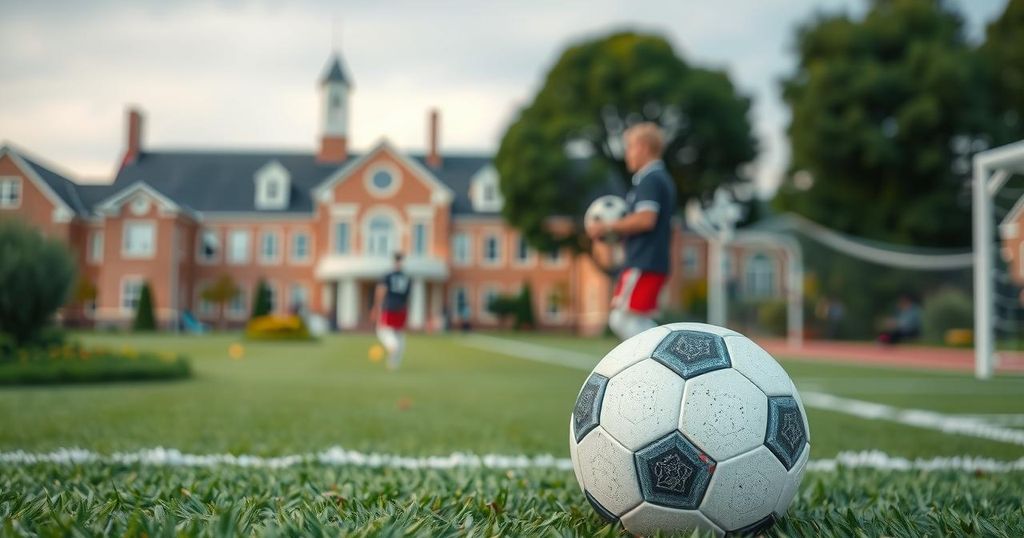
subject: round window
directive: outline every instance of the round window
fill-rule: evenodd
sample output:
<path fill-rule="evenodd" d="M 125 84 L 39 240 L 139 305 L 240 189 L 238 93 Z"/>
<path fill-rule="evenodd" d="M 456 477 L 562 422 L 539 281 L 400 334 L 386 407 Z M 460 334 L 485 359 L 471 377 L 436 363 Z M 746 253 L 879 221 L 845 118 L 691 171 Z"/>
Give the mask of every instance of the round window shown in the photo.
<path fill-rule="evenodd" d="M 378 190 L 385 191 L 391 188 L 394 180 L 390 172 L 383 170 L 379 170 L 373 174 L 372 179 L 373 186 Z"/>

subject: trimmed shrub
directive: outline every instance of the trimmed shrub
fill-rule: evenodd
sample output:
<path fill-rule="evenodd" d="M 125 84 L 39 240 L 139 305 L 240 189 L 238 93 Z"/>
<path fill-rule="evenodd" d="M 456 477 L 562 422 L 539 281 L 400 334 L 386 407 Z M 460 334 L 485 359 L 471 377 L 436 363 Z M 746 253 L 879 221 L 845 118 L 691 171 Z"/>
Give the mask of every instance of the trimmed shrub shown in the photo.
<path fill-rule="evenodd" d="M 0 329 L 13 340 L 16 346 L 25 346 L 34 344 L 59 308 L 67 302 L 76 277 L 74 260 L 66 246 L 58 240 L 45 237 L 41 232 L 18 221 L 10 219 L 0 219 Z"/>
<path fill-rule="evenodd" d="M 922 316 L 922 330 L 924 340 L 931 343 L 943 343 L 947 331 L 957 329 L 969 329 L 973 327 L 973 302 L 963 291 L 953 288 L 946 288 L 928 297 L 924 302 Z"/>
<path fill-rule="evenodd" d="M 301 317 L 294 316 L 263 316 L 252 319 L 247 325 L 245 333 L 247 338 L 255 340 L 315 340 L 312 336 Z"/>
<path fill-rule="evenodd" d="M 0 361 L 0 385 L 66 384 L 121 381 L 184 379 L 191 376 L 191 365 L 185 356 L 168 353 L 137 352 L 128 348 L 118 351 L 99 348 L 88 350 L 76 345 L 64 345 L 47 347 L 23 348 L 5 356 L 5 360 Z"/>
<path fill-rule="evenodd" d="M 506 295 L 502 294 L 494 297 L 488 302 L 487 308 L 489 312 L 493 314 L 498 318 L 501 325 L 505 325 L 509 319 L 516 315 L 518 309 L 519 297 L 512 295 Z"/>
<path fill-rule="evenodd" d="M 523 287 L 516 303 L 515 316 L 515 327 L 517 330 L 527 328 L 531 328 L 535 326 L 535 319 L 533 303 L 533 298 L 530 284 L 527 282 Z"/>
<path fill-rule="evenodd" d="M 250 318 L 252 320 L 262 317 L 267 316 L 271 313 L 270 291 L 265 281 L 261 279 L 258 282 L 254 293 L 253 308 Z"/>
<path fill-rule="evenodd" d="M 143 284 L 136 310 L 135 318 L 133 324 L 133 330 L 138 331 L 154 331 L 157 329 L 154 311 L 154 304 L 150 284 L 147 282 Z"/>

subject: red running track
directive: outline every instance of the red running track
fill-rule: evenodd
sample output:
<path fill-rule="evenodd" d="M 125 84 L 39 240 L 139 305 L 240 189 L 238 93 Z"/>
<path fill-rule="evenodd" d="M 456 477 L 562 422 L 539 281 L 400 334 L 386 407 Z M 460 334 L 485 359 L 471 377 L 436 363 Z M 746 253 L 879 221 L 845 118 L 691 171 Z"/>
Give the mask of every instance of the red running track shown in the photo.
<path fill-rule="evenodd" d="M 884 346 L 873 343 L 832 341 L 807 341 L 799 348 L 790 347 L 784 339 L 758 339 L 757 343 L 775 357 L 870 365 L 932 369 L 968 372 L 974 372 L 974 349 L 930 347 L 917 345 L 906 345 Z M 1024 372 L 1024 353 L 1015 351 L 998 352 L 999 360 L 997 372 Z"/>

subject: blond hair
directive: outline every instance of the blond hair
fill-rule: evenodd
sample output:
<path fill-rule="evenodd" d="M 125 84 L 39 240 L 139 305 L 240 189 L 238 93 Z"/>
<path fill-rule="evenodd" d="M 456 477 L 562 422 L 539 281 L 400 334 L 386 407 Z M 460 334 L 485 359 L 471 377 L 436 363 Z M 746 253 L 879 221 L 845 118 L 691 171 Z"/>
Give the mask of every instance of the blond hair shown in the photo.
<path fill-rule="evenodd" d="M 664 135 L 660 127 L 655 122 L 642 122 L 629 127 L 624 133 L 624 138 L 628 141 L 632 140 L 643 144 L 649 148 L 654 155 L 661 156 L 664 148 Z"/>

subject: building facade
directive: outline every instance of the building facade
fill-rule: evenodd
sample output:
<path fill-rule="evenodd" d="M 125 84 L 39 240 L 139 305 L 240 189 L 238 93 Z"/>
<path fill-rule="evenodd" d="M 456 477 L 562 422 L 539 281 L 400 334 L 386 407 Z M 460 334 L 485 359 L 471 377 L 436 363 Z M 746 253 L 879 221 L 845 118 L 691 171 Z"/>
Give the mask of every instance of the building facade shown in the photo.
<path fill-rule="evenodd" d="M 104 185 L 86 184 L 10 143 L 0 147 L 0 218 L 19 218 L 68 243 L 79 266 L 79 278 L 92 293 L 66 307 L 60 316 L 70 324 L 125 325 L 131 321 L 143 283 L 151 285 L 159 323 L 173 328 L 186 310 L 208 323 L 242 324 L 248 317 L 258 280 L 268 284 L 275 313 L 298 309 L 322 316 L 341 330 L 370 328 L 368 315 L 375 282 L 390 269 L 392 252 L 406 252 L 405 270 L 412 279 L 409 328 L 430 331 L 456 321 L 489 328 L 498 322 L 486 308 L 493 296 L 516 293 L 529 282 L 539 327 L 593 334 L 604 331 L 612 282 L 586 255 L 535 251 L 501 216 L 500 179 L 488 155 L 445 155 L 439 148 L 439 116 L 435 110 L 428 117 L 428 150 L 423 154 L 404 153 L 383 139 L 361 154 L 349 151 L 349 96 L 354 85 L 336 54 L 319 82 L 321 109 L 319 143 L 315 152 L 247 151 L 164 151 L 144 145 L 144 118 L 136 108 L 128 111 L 124 158 L 114 180 Z M 781 296 L 785 259 L 777 249 L 747 250 L 732 248 L 726 274 L 746 292 L 768 298 Z M 686 287 L 705 280 L 706 246 L 702 239 L 678 226 L 672 245 L 675 268 L 662 297 L 664 308 L 679 309 Z M 202 299 L 203 290 L 226 275 L 238 286 L 239 295 L 221 308 Z M 553 217 L 552 226 L 574 226 L 570 220 Z"/>

